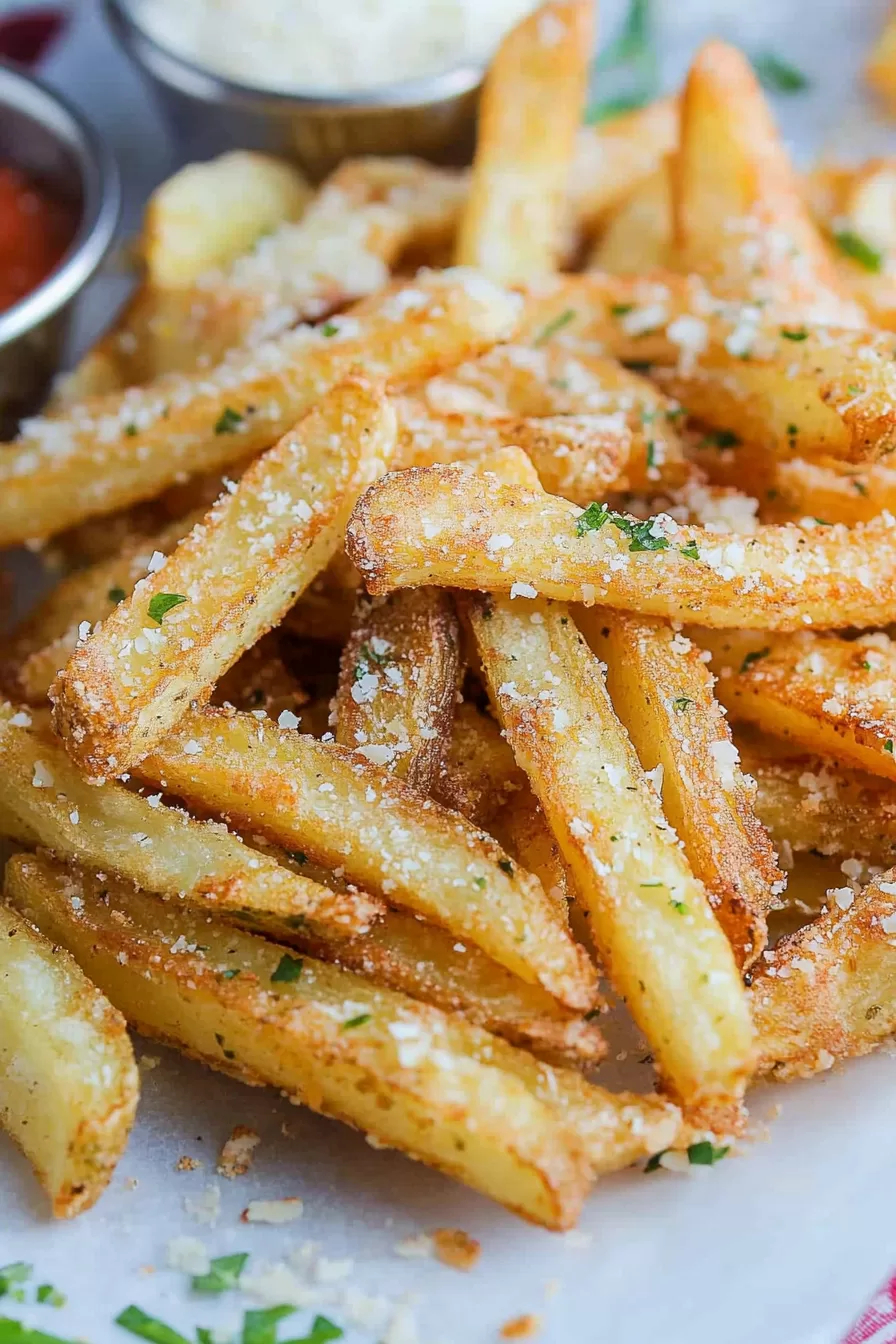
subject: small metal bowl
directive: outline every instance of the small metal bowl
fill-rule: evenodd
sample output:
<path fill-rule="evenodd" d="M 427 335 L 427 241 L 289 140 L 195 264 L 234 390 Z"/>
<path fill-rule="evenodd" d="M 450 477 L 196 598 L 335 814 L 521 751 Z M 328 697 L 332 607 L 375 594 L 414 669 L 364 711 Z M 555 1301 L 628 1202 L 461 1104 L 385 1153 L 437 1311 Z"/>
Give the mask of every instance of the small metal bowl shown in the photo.
<path fill-rule="evenodd" d="M 313 180 L 318 181 L 347 156 L 411 154 L 442 163 L 469 162 L 479 95 L 486 63 L 470 62 L 435 75 L 339 95 L 279 93 L 230 81 L 173 53 L 145 33 L 134 17 L 128 0 L 104 0 L 107 18 L 120 43 L 154 85 L 182 148 L 191 157 L 207 157 L 235 147 L 261 150 L 295 159 Z"/>
<path fill-rule="evenodd" d="M 39 407 L 60 364 L 76 295 L 98 268 L 112 240 L 119 214 L 120 196 L 118 173 L 112 156 L 77 112 L 39 81 L 4 63 L 0 63 L 0 162 L 14 164 L 72 208 L 78 222 L 67 251 L 53 272 L 35 289 L 0 315 L 0 439 L 12 435 L 20 418 Z"/>

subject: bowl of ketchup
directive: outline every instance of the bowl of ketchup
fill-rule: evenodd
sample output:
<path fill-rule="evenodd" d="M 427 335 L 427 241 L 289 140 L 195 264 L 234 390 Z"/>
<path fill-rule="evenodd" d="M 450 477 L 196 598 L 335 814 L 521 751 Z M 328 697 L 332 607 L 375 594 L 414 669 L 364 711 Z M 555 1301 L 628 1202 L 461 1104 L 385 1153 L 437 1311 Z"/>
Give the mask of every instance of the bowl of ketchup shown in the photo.
<path fill-rule="evenodd" d="M 0 439 L 14 434 L 19 419 L 37 409 L 60 365 L 76 297 L 99 266 L 112 240 L 119 212 L 119 185 L 114 160 L 89 126 L 63 99 L 17 67 L 0 62 Z"/>

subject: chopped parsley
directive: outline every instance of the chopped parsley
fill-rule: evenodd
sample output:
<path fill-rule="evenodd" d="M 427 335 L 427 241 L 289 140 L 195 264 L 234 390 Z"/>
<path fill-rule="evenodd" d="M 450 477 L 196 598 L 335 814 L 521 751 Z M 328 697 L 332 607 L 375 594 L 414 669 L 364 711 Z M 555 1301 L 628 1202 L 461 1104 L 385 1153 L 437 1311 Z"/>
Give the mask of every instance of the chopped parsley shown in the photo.
<path fill-rule="evenodd" d="M 151 1316 L 135 1305 L 129 1305 L 115 1319 L 115 1323 L 129 1332 L 154 1344 L 189 1344 L 183 1335 L 157 1318 Z"/>
<path fill-rule="evenodd" d="M 650 440 L 647 444 L 646 451 L 646 464 L 648 468 L 653 468 L 656 464 L 656 446 L 654 441 Z"/>
<path fill-rule="evenodd" d="M 363 643 L 360 648 L 358 659 L 353 672 L 353 678 L 356 682 L 369 673 L 370 663 L 382 667 L 391 662 L 387 653 L 378 653 L 367 643 Z"/>
<path fill-rule="evenodd" d="M 764 649 L 748 652 L 745 656 L 741 665 L 740 670 L 740 674 L 747 673 L 753 664 L 766 657 L 770 654 L 770 647 L 762 648 Z"/>
<path fill-rule="evenodd" d="M 591 531 L 598 531 L 611 516 L 611 511 L 605 504 L 601 505 L 592 502 L 576 520 L 576 535 L 580 537 Z"/>
<path fill-rule="evenodd" d="M 656 880 L 652 881 L 639 883 L 641 888 L 659 888 L 665 885 L 661 880 Z"/>
<path fill-rule="evenodd" d="M 331 1341 L 341 1340 L 344 1336 L 344 1331 L 328 1318 L 321 1315 L 316 1315 L 309 1332 L 300 1338 L 290 1341 L 289 1344 L 327 1344 Z"/>
<path fill-rule="evenodd" d="M 240 1344 L 276 1344 L 277 1327 L 280 1321 L 295 1312 L 295 1307 L 288 1305 L 281 1305 L 268 1308 L 245 1311 Z"/>
<path fill-rule="evenodd" d="M 109 601 L 117 604 L 124 600 L 126 596 L 126 592 L 123 588 L 116 586 L 108 590 L 107 597 Z"/>
<path fill-rule="evenodd" d="M 624 316 L 633 311 L 635 305 L 631 303 L 618 303 L 611 306 L 610 311 L 612 316 L 617 317 Z"/>
<path fill-rule="evenodd" d="M 242 424 L 244 416 L 230 407 L 225 407 L 214 426 L 214 434 L 219 435 L 230 433 L 235 433 Z"/>
<path fill-rule="evenodd" d="M 793 65 L 770 52 L 759 52 L 752 57 L 752 65 L 762 87 L 771 92 L 790 95 L 804 91 L 809 87 L 811 82 L 805 74 Z"/>
<path fill-rule="evenodd" d="M 0 1344 L 72 1344 L 72 1341 L 66 1341 L 57 1336 L 35 1328 L 30 1328 L 22 1322 L 9 1317 L 0 1317 Z"/>
<path fill-rule="evenodd" d="M 289 983 L 297 981 L 301 977 L 303 966 L 303 960 L 292 956 L 288 954 L 284 954 L 271 976 L 271 983 Z"/>
<path fill-rule="evenodd" d="M 576 313 L 574 309 L 568 308 L 546 324 L 533 340 L 532 345 L 539 346 L 545 343 L 558 332 L 574 320 Z"/>
<path fill-rule="evenodd" d="M 699 560 L 700 558 L 697 542 L 690 538 L 685 545 L 678 548 L 681 554 L 690 559 Z"/>
<path fill-rule="evenodd" d="M 54 1285 L 47 1283 L 39 1284 L 36 1290 L 36 1301 L 41 1304 L 49 1305 L 58 1308 L 64 1306 L 67 1300 L 66 1295 L 59 1291 Z"/>
<path fill-rule="evenodd" d="M 124 434 L 128 437 L 135 437 L 138 433 L 138 426 L 133 422 L 129 422 L 124 429 Z"/>
<path fill-rule="evenodd" d="M 585 125 L 597 125 L 629 112 L 635 111 L 645 106 L 653 97 L 652 91 L 646 88 L 609 98 L 589 105 L 584 117 Z"/>
<path fill-rule="evenodd" d="M 607 521 L 629 538 L 629 552 L 652 551 L 668 550 L 670 544 L 667 538 L 661 534 L 657 536 L 653 531 L 656 519 L 638 520 L 612 510 L 605 505 L 590 504 L 576 520 L 576 535 L 580 537 L 588 532 L 600 530 Z M 700 558 L 696 554 L 692 558 Z"/>
<path fill-rule="evenodd" d="M 887 739 L 884 744 L 884 751 L 885 751 L 892 755 L 894 754 L 894 743 L 892 739 Z"/>
<path fill-rule="evenodd" d="M 687 907 L 685 902 L 674 898 L 670 898 L 670 904 L 677 914 L 683 915 L 687 913 Z"/>
<path fill-rule="evenodd" d="M 664 1151 L 652 1155 L 648 1160 L 644 1168 L 645 1173 L 653 1172 L 659 1168 L 660 1164 L 660 1160 L 667 1150 L 662 1150 Z"/>
<path fill-rule="evenodd" d="M 703 1140 L 688 1146 L 687 1153 L 690 1165 L 710 1166 L 724 1158 L 729 1151 L 729 1145 L 715 1147 L 710 1140 Z"/>
<path fill-rule="evenodd" d="M 868 487 L 861 481 L 856 479 L 852 482 L 853 486 L 857 493 L 864 497 L 868 497 Z"/>
<path fill-rule="evenodd" d="M 686 696 L 675 697 L 672 703 L 673 707 L 676 712 L 684 712 L 695 703 L 692 699 Z"/>
<path fill-rule="evenodd" d="M 500 869 L 510 876 L 512 876 L 514 871 L 512 862 L 508 859 L 505 858 L 498 861 L 498 865 Z"/>
<path fill-rule="evenodd" d="M 327 338 L 334 336 L 338 334 L 339 328 L 337 324 L 331 321 L 327 321 L 320 327 L 320 331 L 323 336 Z"/>
<path fill-rule="evenodd" d="M 732 431 L 727 429 L 719 429 L 711 432 L 704 436 L 700 446 L 711 446 L 722 449 L 739 446 L 741 442 L 739 435 Z"/>
<path fill-rule="evenodd" d="M 864 670 L 872 670 L 872 666 L 871 662 L 867 660 L 863 660 L 861 665 Z"/>
<path fill-rule="evenodd" d="M 371 1021 L 372 1014 L 368 1013 L 362 1013 L 342 1023 L 342 1030 L 349 1030 L 363 1025 Z"/>
<path fill-rule="evenodd" d="M 17 1297 L 21 1291 L 21 1285 L 29 1279 L 33 1271 L 33 1266 L 25 1262 L 12 1262 L 0 1268 L 0 1297 L 8 1295 Z"/>
<path fill-rule="evenodd" d="M 480 890 L 485 890 L 487 885 L 487 879 L 483 876 L 478 876 L 473 881 L 473 885 Z"/>
<path fill-rule="evenodd" d="M 235 1253 L 210 1260 L 210 1268 L 205 1274 L 192 1276 L 191 1287 L 194 1292 L 205 1294 L 219 1294 L 237 1287 L 242 1272 L 249 1258 L 249 1253 Z"/>
<path fill-rule="evenodd" d="M 780 330 L 781 337 L 794 342 L 801 342 L 807 339 L 808 333 L 805 328 L 782 328 Z"/>
<path fill-rule="evenodd" d="M 157 593 L 151 599 L 148 606 L 148 617 L 157 624 L 161 625 L 166 614 L 171 610 L 187 601 L 185 596 L 172 593 Z"/>
<path fill-rule="evenodd" d="M 838 230 L 833 235 L 833 239 L 839 251 L 845 256 L 854 261 L 864 269 L 872 273 L 878 273 L 884 268 L 884 258 L 882 253 L 876 249 L 859 235 L 850 230 Z"/>

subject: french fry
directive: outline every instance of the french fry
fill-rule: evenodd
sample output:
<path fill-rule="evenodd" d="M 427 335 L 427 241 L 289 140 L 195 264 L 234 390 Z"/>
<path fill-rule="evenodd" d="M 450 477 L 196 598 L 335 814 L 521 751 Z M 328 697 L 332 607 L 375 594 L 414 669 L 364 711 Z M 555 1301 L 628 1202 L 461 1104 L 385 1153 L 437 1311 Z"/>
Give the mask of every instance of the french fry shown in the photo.
<path fill-rule="evenodd" d="M 421 396 L 436 414 L 477 414 L 487 417 L 549 417 L 594 416 L 603 441 L 617 441 L 626 461 L 625 477 L 619 485 L 635 488 L 653 483 L 679 484 L 686 476 L 682 446 L 675 426 L 683 414 L 680 407 L 658 391 L 653 383 L 586 348 L 554 341 L 546 326 L 530 346 L 502 345 L 480 358 L 426 382 Z M 557 469 L 531 432 L 522 444 L 545 482 L 558 478 Z M 579 462 L 571 461 L 575 486 L 581 493 L 589 478 L 579 453 Z"/>
<path fill-rule="evenodd" d="M 492 839 L 458 815 L 446 810 L 354 753 L 244 715 L 187 711 L 174 733 L 138 768 L 141 775 L 204 809 L 229 817 L 234 826 L 259 834 L 288 850 L 300 852 L 362 886 L 472 942 L 528 983 L 539 984 L 571 1008 L 587 1010 L 595 1000 L 595 973 L 584 951 L 572 941 L 556 908 L 533 877 L 516 868 Z"/>
<path fill-rule="evenodd" d="M 667 624 L 594 608 L 580 616 L 579 625 L 594 650 L 607 666 L 607 687 L 616 713 L 631 737 L 645 771 L 661 766 L 663 812 L 682 843 L 694 874 L 702 881 L 713 909 L 732 946 L 738 966 L 749 967 L 761 954 L 767 942 L 766 914 L 786 884 L 767 835 L 753 810 L 753 794 L 743 775 L 727 723 L 713 693 L 713 680 L 695 645 Z"/>
<path fill-rule="evenodd" d="M 515 793 L 528 789 L 528 778 L 516 763 L 513 754 L 494 719 L 467 701 L 457 707 L 450 741 L 441 761 L 439 774 L 433 788 L 433 796 L 446 807 L 460 813 L 477 825 L 489 831 L 502 807 Z"/>
<path fill-rule="evenodd" d="M 779 847 L 789 846 L 794 853 L 812 851 L 845 859 L 858 858 L 887 869 L 896 861 L 896 790 L 889 780 L 847 768 L 832 757 L 801 755 L 777 756 L 758 751 L 752 742 L 741 746 L 742 765 L 757 782 L 755 804 L 757 814 Z"/>
<path fill-rule="evenodd" d="M 248 1082 L 269 1081 L 296 1099 L 366 1129 L 388 1144 L 425 1154 L 425 1158 L 467 1180 L 481 1170 L 481 1144 L 499 1143 L 500 1157 L 483 1188 L 519 1210 L 520 1198 L 506 1196 L 519 1185 L 504 1176 L 515 1157 L 517 1125 L 524 1154 L 541 1153 L 547 1128 L 554 1174 L 581 1170 L 578 1160 L 570 1165 L 572 1143 L 594 1174 L 608 1173 L 681 1140 L 682 1128 L 679 1110 L 657 1097 L 610 1093 L 569 1070 L 553 1068 L 470 1024 L 374 986 L 356 975 L 307 960 L 293 979 L 275 981 L 276 991 L 266 989 L 283 958 L 284 948 L 205 920 L 194 925 L 203 950 L 170 953 L 183 931 L 163 904 L 138 893 L 116 888 L 117 917 L 97 898 L 98 884 L 89 874 L 68 872 L 42 857 L 24 861 L 17 903 L 59 941 L 72 946 L 140 1030 L 176 1042 L 182 1050 Z M 345 1066 L 360 1059 L 367 1066 L 368 1084 L 347 1110 L 353 1089 L 343 1086 Z M 423 1112 L 413 1146 L 407 1142 L 406 1114 L 416 1099 Z M 76 911 L 69 902 L 73 880 L 81 885 L 85 903 Z M 401 1032 L 382 1029 L 386 1017 L 409 1025 Z M 543 1183 L 536 1180 L 536 1207 L 544 1207 Z M 372 1019 L 342 1030 L 343 1023 L 366 1014 Z M 323 1008 L 308 1031 L 308 1008 Z M 469 1124 L 467 1100 L 476 1100 Z M 444 1141 L 451 1161 L 442 1162 Z M 502 1138 L 501 1123 L 511 1126 Z"/>
<path fill-rule="evenodd" d="M 494 476 L 464 465 L 414 470 L 387 476 L 367 491 L 354 510 L 347 531 L 347 549 L 372 593 L 383 594 L 396 588 L 431 584 L 550 597 L 716 626 L 779 630 L 885 624 L 896 606 L 892 520 L 888 516 L 853 528 L 786 525 L 761 527 L 750 537 L 679 525 L 667 516 L 639 521 L 595 504 L 583 514 L 575 504 L 541 492 L 502 483 Z"/>
<path fill-rule="evenodd" d="M 297 716 L 310 701 L 310 697 L 300 684 L 284 657 L 284 643 L 280 630 L 271 632 L 245 652 L 238 661 L 217 683 L 212 697 L 213 703 L 255 713 L 262 712 L 276 721 L 284 712 Z"/>
<path fill-rule="evenodd" d="M 740 1096 L 752 1062 L 751 1033 L 745 1001 L 731 949 L 712 912 L 701 884 L 691 874 L 603 685 L 597 660 L 589 653 L 566 608 L 542 602 L 521 609 L 506 598 L 470 599 L 469 612 L 490 690 L 514 753 L 527 774 L 570 869 L 610 978 L 652 1046 L 661 1074 L 678 1099 L 704 1117 L 723 1116 Z"/>
<path fill-rule="evenodd" d="M 474 415 L 448 415 L 432 412 L 423 401 L 406 395 L 397 400 L 399 434 L 395 457 L 396 465 L 402 468 L 460 461 L 480 461 L 485 455 L 511 445 L 520 446 L 529 456 L 545 489 L 577 501 L 591 499 L 595 493 L 629 486 L 633 436 L 617 415 L 589 414 L 497 419 Z M 637 478 L 643 475 L 646 454 L 642 454 Z"/>
<path fill-rule="evenodd" d="M 524 983 L 470 943 L 460 943 L 455 936 L 408 913 L 391 909 L 365 934 L 356 938 L 326 940 L 292 929 L 280 940 L 370 978 L 373 982 L 449 1012 L 458 1012 L 471 1022 L 497 1034 L 547 1060 L 581 1068 L 592 1068 L 606 1054 L 606 1042 L 591 1014 L 584 1017 L 565 1008 L 538 986 Z"/>
<path fill-rule="evenodd" d="M 89 981 L 69 953 L 37 932 L 23 916 L 0 903 L 0 1125 L 21 1146 L 49 1198 L 55 1218 L 70 1218 L 91 1207 L 106 1187 L 125 1148 L 136 1108 L 139 1086 L 134 1056 L 123 1017 Z M 21 861 L 13 859 L 9 867 L 13 875 Z"/>
<path fill-rule="evenodd" d="M 652 174 L 639 183 L 610 216 L 588 258 L 588 269 L 617 274 L 644 274 L 659 269 L 676 269 L 672 236 L 670 173 L 668 161 L 662 161 Z"/>
<path fill-rule="evenodd" d="M 417 277 L 413 286 L 381 294 L 362 317 L 338 317 L 316 329 L 301 328 L 232 356 L 215 367 L 190 376 L 172 375 L 153 384 L 102 397 L 59 416 L 28 421 L 20 438 L 0 451 L 0 547 L 55 533 L 95 515 L 108 513 L 157 494 L 185 471 L 194 475 L 220 468 L 270 447 L 321 397 L 360 365 L 371 379 L 426 377 L 510 336 L 518 319 L 518 300 L 472 272 L 452 270 Z"/>
<path fill-rule="evenodd" d="M 352 633 L 343 649 L 336 703 L 336 740 L 425 794 L 429 793 L 450 736 L 460 673 L 460 634 L 451 596 L 439 588 L 403 591 L 381 600 L 359 596 Z"/>
<path fill-rule="evenodd" d="M 896 679 L 896 650 L 886 635 L 878 632 L 848 642 L 836 635 L 823 635 L 807 632 L 766 638 L 732 635 L 694 635 L 711 650 L 718 679 L 717 692 L 732 718 L 747 720 L 809 752 L 832 755 L 853 766 L 896 780 L 896 715 L 892 709 Z"/>
<path fill-rule="evenodd" d="M 569 189 L 569 207 L 578 227 L 587 235 L 592 235 L 610 211 L 619 207 L 660 165 L 663 158 L 677 146 L 679 131 L 679 111 L 677 98 L 663 98 L 598 125 L 585 125 L 578 130 Z"/>
<path fill-rule="evenodd" d="M 72 880 L 62 868 L 29 858 L 16 866 L 12 897 L 50 937 L 68 947 L 141 1033 L 175 1043 L 188 1054 L 249 1083 L 273 1085 L 292 1099 L 352 1125 L 459 1178 L 534 1221 L 560 1228 L 574 1222 L 589 1182 L 590 1166 L 571 1126 L 507 1070 L 485 1059 L 494 1038 L 461 1021 L 318 960 L 292 958 L 286 948 L 117 887 L 112 911 L 99 900 L 97 880 L 73 878 L 84 894 L 77 910 L 71 903 Z"/>
<path fill-rule="evenodd" d="M 347 516 L 362 487 L 380 472 L 392 453 L 395 436 L 395 414 L 378 387 L 351 379 L 335 389 L 288 434 L 251 467 L 231 493 L 226 494 L 167 561 L 161 562 L 76 650 L 51 688 L 55 725 L 73 757 L 93 778 L 119 773 L 135 764 L 177 721 L 183 708 L 203 695 L 249 646 L 279 621 L 305 587 L 336 553 Z"/>
<path fill-rule="evenodd" d="M 828 239 L 841 284 L 863 308 L 874 325 L 890 330 L 896 327 L 896 235 L 895 220 L 896 166 L 892 158 L 871 159 L 856 167 L 823 166 L 811 171 L 803 185 L 818 224 Z"/>
<path fill-rule="evenodd" d="M 758 1072 L 779 1080 L 808 1076 L 830 1068 L 838 1060 L 865 1055 L 893 1033 L 896 1024 L 896 875 L 890 869 L 855 896 L 848 887 L 833 893 L 829 909 L 803 929 L 782 940 L 758 965 L 749 991 L 759 1053 Z"/>
<path fill-rule="evenodd" d="M 764 305 L 770 304 L 785 317 L 801 317 L 808 322 L 862 327 L 868 324 L 863 311 L 840 289 L 836 270 L 809 213 L 795 173 L 780 140 L 768 106 L 747 58 L 735 48 L 717 40 L 703 45 L 692 64 L 681 100 L 680 145 L 670 160 L 675 246 L 681 270 L 705 276 L 715 294 Z"/>
<path fill-rule="evenodd" d="M 32 612 L 10 638 L 0 671 L 4 685 L 11 697 L 32 705 L 43 705 L 56 675 L 65 665 L 84 633 L 110 615 L 146 574 L 153 557 L 168 555 L 204 516 L 202 511 L 174 521 L 151 538 L 139 538 L 115 556 L 99 561 L 64 578 Z"/>
<path fill-rule="evenodd" d="M 865 79 L 872 89 L 892 111 L 896 104 L 896 10 L 891 6 L 883 27 L 868 58 L 865 68 Z"/>
<path fill-rule="evenodd" d="M 58 855 L 118 875 L 178 903 L 194 904 L 201 912 L 261 913 L 321 926 L 328 935 L 344 936 L 365 930 L 382 911 L 382 904 L 362 891 L 339 893 L 281 867 L 274 859 L 255 851 L 218 825 L 196 821 L 180 811 L 162 804 L 160 795 L 144 797 L 111 780 L 99 786 L 87 784 L 55 738 L 23 711 L 0 706 L 0 738 L 4 767 L 0 781 L 0 832 L 24 845 L 46 847 Z"/>
<path fill-rule="evenodd" d="M 659 273 L 652 277 L 625 277 L 591 273 L 535 281 L 527 287 L 526 317 L 516 339 L 532 341 L 553 329 L 557 343 L 578 346 L 581 341 L 599 342 L 605 354 L 650 370 L 668 392 L 687 406 L 689 414 L 712 429 L 727 431 L 785 457 L 832 457 L 856 464 L 886 456 L 896 444 L 896 382 L 888 334 L 830 325 L 810 326 L 802 320 L 764 317 L 762 308 L 715 299 L 698 277 Z"/>
<path fill-rule="evenodd" d="M 283 630 L 295 636 L 343 645 L 350 634 L 360 579 L 356 570 L 341 548 L 321 573 L 315 577 L 283 619 Z"/>
<path fill-rule="evenodd" d="M 467 202 L 461 218 L 455 256 L 459 264 L 476 266 L 502 283 L 513 283 L 554 269 L 560 248 L 564 201 L 572 166 L 576 135 L 581 119 L 593 34 L 593 7 L 589 0 L 550 0 L 518 24 L 504 39 L 486 75 L 479 114 L 476 151 Z"/>

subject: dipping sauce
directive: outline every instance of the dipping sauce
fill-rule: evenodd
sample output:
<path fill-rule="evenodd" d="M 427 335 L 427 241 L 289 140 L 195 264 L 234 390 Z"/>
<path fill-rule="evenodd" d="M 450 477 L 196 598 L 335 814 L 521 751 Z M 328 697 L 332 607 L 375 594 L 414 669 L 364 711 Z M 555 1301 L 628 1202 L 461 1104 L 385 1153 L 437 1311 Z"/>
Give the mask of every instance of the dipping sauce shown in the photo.
<path fill-rule="evenodd" d="M 132 15 L 150 37 L 179 56 L 238 83 L 281 92 L 341 93 L 434 74 L 469 60 L 483 61 L 494 52 L 504 34 L 536 4 L 536 0 L 132 0 Z"/>
<path fill-rule="evenodd" d="M 17 168 L 11 165 L 0 165 L 0 312 L 6 311 L 40 285 L 58 265 L 67 250 L 75 231 L 75 220 L 71 210 L 49 196 Z"/>

